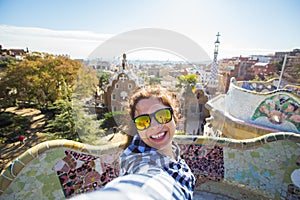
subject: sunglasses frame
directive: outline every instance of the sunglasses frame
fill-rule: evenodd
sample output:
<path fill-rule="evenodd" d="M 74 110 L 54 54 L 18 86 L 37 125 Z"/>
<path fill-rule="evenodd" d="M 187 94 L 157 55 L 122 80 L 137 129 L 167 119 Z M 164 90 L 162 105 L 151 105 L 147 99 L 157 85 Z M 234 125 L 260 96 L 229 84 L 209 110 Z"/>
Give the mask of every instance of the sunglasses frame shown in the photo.
<path fill-rule="evenodd" d="M 173 109 L 170 107 L 165 107 L 167 108 L 162 108 L 157 110 L 154 112 L 150 114 L 143 114 L 138 116 L 133 119 L 133 121 L 135 125 L 136 128 L 141 131 L 148 129 L 151 125 L 152 119 L 151 121 L 152 117 L 160 124 L 165 124 L 170 122 L 173 118 Z M 161 123 L 156 119 L 155 114 L 160 111 L 162 111 L 163 110 L 169 110 L 171 115 L 171 117 L 169 121 L 165 123 Z M 135 122 L 137 118 L 141 117 L 144 116 L 149 116 L 150 121 L 149 126 L 143 129 L 138 129 L 136 125 L 136 122 Z"/>

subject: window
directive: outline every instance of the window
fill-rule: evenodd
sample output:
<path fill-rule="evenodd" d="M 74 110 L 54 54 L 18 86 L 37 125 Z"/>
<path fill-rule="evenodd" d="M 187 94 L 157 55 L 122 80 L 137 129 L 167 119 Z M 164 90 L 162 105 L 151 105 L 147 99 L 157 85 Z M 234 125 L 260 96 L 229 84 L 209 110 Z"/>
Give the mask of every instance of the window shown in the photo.
<path fill-rule="evenodd" d="M 201 94 L 199 93 L 197 93 L 197 99 L 200 99 L 201 98 Z"/>
<path fill-rule="evenodd" d="M 114 94 L 112 94 L 112 100 L 116 100 L 116 95 Z"/>
<path fill-rule="evenodd" d="M 132 84 L 128 84 L 128 89 L 132 89 Z"/>
<path fill-rule="evenodd" d="M 117 85 L 116 83 L 115 88 L 118 89 L 119 87 L 118 83 Z"/>
<path fill-rule="evenodd" d="M 128 93 L 126 91 L 122 91 L 120 94 L 121 101 L 122 99 L 123 101 L 128 99 Z"/>

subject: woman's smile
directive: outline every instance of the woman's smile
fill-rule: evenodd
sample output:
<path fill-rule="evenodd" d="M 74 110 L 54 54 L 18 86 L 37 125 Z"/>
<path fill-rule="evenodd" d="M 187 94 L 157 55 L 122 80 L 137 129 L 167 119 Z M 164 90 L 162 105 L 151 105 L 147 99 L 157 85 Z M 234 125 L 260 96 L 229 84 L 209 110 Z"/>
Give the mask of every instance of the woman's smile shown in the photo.
<path fill-rule="evenodd" d="M 166 134 L 168 132 L 164 132 L 154 135 L 150 136 L 151 138 L 157 140 L 163 138 Z"/>

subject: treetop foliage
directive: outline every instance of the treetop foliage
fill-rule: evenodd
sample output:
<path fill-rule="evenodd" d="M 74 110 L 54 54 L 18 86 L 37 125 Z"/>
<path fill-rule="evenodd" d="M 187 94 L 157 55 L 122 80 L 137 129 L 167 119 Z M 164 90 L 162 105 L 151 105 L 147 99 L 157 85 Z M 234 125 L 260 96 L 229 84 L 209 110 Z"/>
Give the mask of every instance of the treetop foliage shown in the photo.
<path fill-rule="evenodd" d="M 182 75 L 178 77 L 179 85 L 179 87 L 182 87 L 183 84 L 185 86 L 190 85 L 194 85 L 192 86 L 196 85 L 196 84 L 198 80 L 197 75 L 195 74 L 190 74 L 186 75 Z"/>
<path fill-rule="evenodd" d="M 14 105 L 17 101 L 32 102 L 38 105 L 43 106 L 52 105 L 57 99 L 65 99 L 72 92 L 79 70 L 83 65 L 80 61 L 72 60 L 68 58 L 61 56 L 56 57 L 50 54 L 42 53 L 35 53 L 31 55 L 27 55 L 25 59 L 17 63 L 9 63 L 4 71 L 0 81 L 0 95 L 2 101 L 2 105 Z"/>

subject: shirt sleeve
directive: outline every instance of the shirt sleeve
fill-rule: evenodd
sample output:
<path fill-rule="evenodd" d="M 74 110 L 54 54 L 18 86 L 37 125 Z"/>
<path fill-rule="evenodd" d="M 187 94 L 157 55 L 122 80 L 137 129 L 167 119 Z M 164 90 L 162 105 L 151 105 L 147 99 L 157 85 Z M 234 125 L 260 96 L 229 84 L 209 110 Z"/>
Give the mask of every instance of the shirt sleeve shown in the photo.
<path fill-rule="evenodd" d="M 102 191 L 113 191 L 119 193 L 121 197 L 126 197 L 126 199 L 157 199 L 162 200 L 181 199 L 185 199 L 184 195 L 177 182 L 170 176 L 164 171 L 160 171 L 159 173 L 148 173 L 144 174 L 140 173 L 136 174 L 130 174 L 125 176 L 119 177 L 110 182 L 104 187 Z M 137 194 L 142 195 L 137 197 Z"/>

